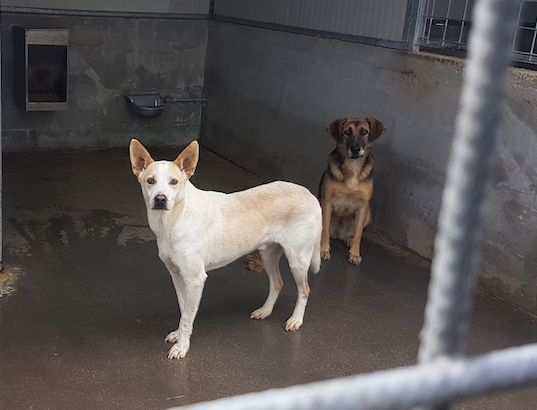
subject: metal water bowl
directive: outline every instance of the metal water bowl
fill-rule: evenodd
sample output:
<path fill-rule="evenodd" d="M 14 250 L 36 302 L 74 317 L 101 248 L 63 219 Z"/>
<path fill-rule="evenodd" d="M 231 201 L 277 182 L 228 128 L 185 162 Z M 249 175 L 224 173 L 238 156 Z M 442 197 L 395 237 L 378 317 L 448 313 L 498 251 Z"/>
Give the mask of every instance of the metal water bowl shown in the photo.
<path fill-rule="evenodd" d="M 159 116 L 164 110 L 165 106 L 160 95 L 155 93 L 150 93 L 146 94 L 140 94 L 126 95 L 125 97 L 128 106 L 131 112 L 138 116 L 146 118 L 153 118 Z"/>

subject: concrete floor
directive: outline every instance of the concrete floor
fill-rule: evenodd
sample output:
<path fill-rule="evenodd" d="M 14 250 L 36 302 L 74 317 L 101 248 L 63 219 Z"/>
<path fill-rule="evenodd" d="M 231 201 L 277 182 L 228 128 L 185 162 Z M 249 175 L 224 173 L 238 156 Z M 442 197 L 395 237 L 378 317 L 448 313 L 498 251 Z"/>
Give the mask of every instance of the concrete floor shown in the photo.
<path fill-rule="evenodd" d="M 285 268 L 286 286 L 271 318 L 261 322 L 248 320 L 249 312 L 263 303 L 268 288 L 264 274 L 246 272 L 241 261 L 210 274 L 187 358 L 181 361 L 167 361 L 164 336 L 178 324 L 176 300 L 169 276 L 157 256 L 157 248 L 146 226 L 144 207 L 137 183 L 131 174 L 126 150 L 105 152 L 10 155 L 5 159 L 6 258 L 15 293 L 0 300 L 0 409 L 158 409 L 237 394 L 415 363 L 428 279 L 428 267 L 420 258 L 366 242 L 362 267 L 348 265 L 343 248 L 337 244 L 331 262 L 324 264 L 320 274 L 311 278 L 312 294 L 302 331 L 287 335 L 283 330 L 283 322 L 290 314 L 295 300 L 294 287 Z M 537 341 L 536 321 L 498 301 L 478 296 L 470 349 L 474 353 Z M 260 179 L 208 152 L 203 152 L 195 182 L 201 187 L 230 191 L 255 185 Z M 535 409 L 537 389 L 458 404 L 458 409 Z"/>

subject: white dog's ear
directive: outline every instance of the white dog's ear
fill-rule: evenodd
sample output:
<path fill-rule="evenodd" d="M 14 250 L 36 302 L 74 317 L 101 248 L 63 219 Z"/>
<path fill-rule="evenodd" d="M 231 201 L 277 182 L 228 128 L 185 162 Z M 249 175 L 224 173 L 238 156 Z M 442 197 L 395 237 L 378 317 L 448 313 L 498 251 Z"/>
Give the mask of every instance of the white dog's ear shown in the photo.
<path fill-rule="evenodd" d="M 198 162 L 199 156 L 199 145 L 197 141 L 193 141 L 181 152 L 174 162 L 187 176 L 189 179 L 194 173 Z"/>
<path fill-rule="evenodd" d="M 142 144 L 136 139 L 132 139 L 129 148 L 131 165 L 133 174 L 137 176 L 152 163 L 155 162 Z"/>

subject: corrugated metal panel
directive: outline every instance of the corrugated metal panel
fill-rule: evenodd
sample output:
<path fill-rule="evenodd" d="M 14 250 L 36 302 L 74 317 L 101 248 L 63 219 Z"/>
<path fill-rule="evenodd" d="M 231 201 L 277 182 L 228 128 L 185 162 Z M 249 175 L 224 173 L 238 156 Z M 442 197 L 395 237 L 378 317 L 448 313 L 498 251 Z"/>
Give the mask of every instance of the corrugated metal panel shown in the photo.
<path fill-rule="evenodd" d="M 215 11 L 216 15 L 310 29 L 396 41 L 402 41 L 408 0 L 269 0 L 216 0 Z"/>
<path fill-rule="evenodd" d="M 30 8 L 41 8 L 55 10 L 76 10 L 100 12 L 125 12 L 148 13 L 166 13 L 170 12 L 184 14 L 208 14 L 210 0 L 131 0 L 127 1 L 123 0 L 0 0 L 1 5 L 5 7 Z"/>

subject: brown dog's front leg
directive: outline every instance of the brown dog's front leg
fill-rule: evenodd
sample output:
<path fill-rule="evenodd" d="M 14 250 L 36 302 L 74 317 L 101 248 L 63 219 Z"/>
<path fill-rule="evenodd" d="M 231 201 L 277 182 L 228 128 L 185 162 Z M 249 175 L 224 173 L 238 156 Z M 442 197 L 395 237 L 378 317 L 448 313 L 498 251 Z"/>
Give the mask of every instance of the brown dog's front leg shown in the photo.
<path fill-rule="evenodd" d="M 367 213 L 367 209 L 365 206 L 361 206 L 355 215 L 355 222 L 354 233 L 351 244 L 349 256 L 349 262 L 356 265 L 360 264 L 362 260 L 360 253 L 361 240 L 366 219 Z"/>
<path fill-rule="evenodd" d="M 332 160 L 331 162 L 330 160 L 329 165 L 330 172 L 334 178 L 338 181 L 343 181 L 345 177 L 344 176 L 340 169 L 339 165 L 335 163 Z"/>
<path fill-rule="evenodd" d="M 328 202 L 325 198 L 322 202 L 322 219 L 323 227 L 322 225 L 321 246 L 321 258 L 325 260 L 330 259 L 330 239 L 332 207 L 329 201 Z"/>

